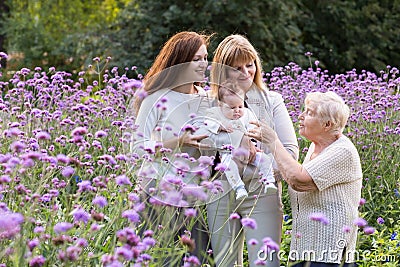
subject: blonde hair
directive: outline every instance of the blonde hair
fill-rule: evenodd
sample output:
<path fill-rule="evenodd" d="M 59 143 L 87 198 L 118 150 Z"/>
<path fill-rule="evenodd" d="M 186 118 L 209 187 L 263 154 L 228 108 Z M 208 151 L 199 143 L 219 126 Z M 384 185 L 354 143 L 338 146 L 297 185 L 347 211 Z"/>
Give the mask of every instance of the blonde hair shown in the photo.
<path fill-rule="evenodd" d="M 236 67 L 238 65 L 246 64 L 253 60 L 256 66 L 256 71 L 254 79 L 254 83 L 259 90 L 265 89 L 265 85 L 262 78 L 262 69 L 260 57 L 255 49 L 251 44 L 246 37 L 237 34 L 228 36 L 220 43 L 214 53 L 210 76 L 211 88 L 215 97 L 218 91 L 219 86 L 227 79 L 227 70 L 232 67 Z"/>
<path fill-rule="evenodd" d="M 308 105 L 312 103 L 316 105 L 316 113 L 320 120 L 322 124 L 329 122 L 332 124 L 332 133 L 342 133 L 345 127 L 348 120 L 350 114 L 350 110 L 348 106 L 341 97 L 334 92 L 329 91 L 324 93 L 322 92 L 314 92 L 308 93 L 305 99 L 305 104 Z"/>

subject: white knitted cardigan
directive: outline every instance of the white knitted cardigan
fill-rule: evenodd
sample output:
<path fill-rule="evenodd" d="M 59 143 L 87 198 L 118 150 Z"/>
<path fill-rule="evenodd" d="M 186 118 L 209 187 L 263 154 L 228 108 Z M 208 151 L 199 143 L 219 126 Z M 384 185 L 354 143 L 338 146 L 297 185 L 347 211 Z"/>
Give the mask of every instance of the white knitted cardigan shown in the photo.
<path fill-rule="evenodd" d="M 362 179 L 362 172 L 359 155 L 353 143 L 346 136 L 341 136 L 339 139 L 326 148 L 314 160 L 309 159 L 314 150 L 313 143 L 310 147 L 303 164 L 304 168 L 310 175 L 319 190 L 307 192 L 297 192 L 289 188 L 293 220 L 291 250 L 288 256 L 293 260 L 305 260 L 321 262 L 340 263 L 343 257 L 346 262 L 354 262 L 357 253 L 356 249 L 357 229 L 353 222 L 358 216 L 358 208 L 361 195 Z M 327 224 L 317 220 L 311 220 L 310 216 L 318 212 L 328 220 Z"/>

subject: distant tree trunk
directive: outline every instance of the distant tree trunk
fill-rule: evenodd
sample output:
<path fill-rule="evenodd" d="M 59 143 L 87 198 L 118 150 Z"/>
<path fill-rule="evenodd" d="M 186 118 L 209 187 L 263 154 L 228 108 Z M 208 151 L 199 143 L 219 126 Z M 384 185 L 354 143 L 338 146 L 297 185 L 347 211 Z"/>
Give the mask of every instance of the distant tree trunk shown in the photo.
<path fill-rule="evenodd" d="M 0 13 L 3 19 L 8 16 L 9 12 L 9 9 L 8 5 L 6 5 L 5 1 L 0 1 Z M 6 52 L 4 47 L 5 43 L 6 36 L 2 34 L 0 34 L 0 52 Z M 6 60 L 2 59 L 3 60 L 0 60 L 1 67 L 4 68 L 6 67 Z"/>

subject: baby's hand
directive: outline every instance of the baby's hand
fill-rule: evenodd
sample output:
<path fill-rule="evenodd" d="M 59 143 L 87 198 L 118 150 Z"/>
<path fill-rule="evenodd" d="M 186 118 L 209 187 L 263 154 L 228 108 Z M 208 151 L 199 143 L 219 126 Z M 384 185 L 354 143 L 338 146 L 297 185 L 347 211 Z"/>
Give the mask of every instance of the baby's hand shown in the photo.
<path fill-rule="evenodd" d="M 221 123 L 219 130 L 219 131 L 223 131 L 226 132 L 231 133 L 233 132 L 233 128 L 232 125 L 222 125 Z"/>

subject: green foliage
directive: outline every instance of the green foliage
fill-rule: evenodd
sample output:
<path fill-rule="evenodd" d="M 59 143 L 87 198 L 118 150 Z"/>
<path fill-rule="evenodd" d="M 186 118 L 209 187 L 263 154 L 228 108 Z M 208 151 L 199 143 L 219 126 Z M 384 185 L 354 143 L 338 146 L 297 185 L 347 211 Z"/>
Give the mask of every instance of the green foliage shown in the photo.
<path fill-rule="evenodd" d="M 136 64 L 140 73 L 145 73 L 166 40 L 178 31 L 189 30 L 216 33 L 210 45 L 210 61 L 216 45 L 226 36 L 233 33 L 243 34 L 249 38 L 260 54 L 266 71 L 270 71 L 276 66 L 282 66 L 294 61 L 302 67 L 307 67 L 307 62 L 303 54 L 309 51 L 320 61 L 320 66 L 328 69 L 333 73 L 341 73 L 354 68 L 377 72 L 389 65 L 396 65 L 400 60 L 400 29 L 397 25 L 400 18 L 400 1 L 359 0 L 355 1 L 335 1 L 305 0 L 273 1 L 237 0 L 233 1 L 219 0 L 194 1 L 152 0 L 141 1 L 137 0 L 94 0 L 84 1 L 72 0 L 64 3 L 56 0 L 41 1 L 15 0 L 8 0 L 9 15 L 2 18 L 1 34 L 6 37 L 5 51 L 12 55 L 8 67 L 14 70 L 22 67 L 39 66 L 46 67 L 53 66 L 70 71 L 83 69 L 95 57 L 112 57 L 111 65 L 123 68 Z"/>
<path fill-rule="evenodd" d="M 316 57 L 321 60 L 321 65 L 336 73 L 352 69 L 353 67 L 360 70 L 364 69 L 376 72 L 387 67 L 386 65 L 396 65 L 400 60 L 399 46 L 400 42 L 400 31 L 397 25 L 400 18 L 400 1 L 367 1 L 363 0 L 353 1 L 315 1 L 303 1 L 308 11 L 308 19 L 302 21 L 303 25 L 303 43 L 307 50 L 313 52 Z"/>
<path fill-rule="evenodd" d="M 168 0 L 166 1 L 147 1 L 143 3 L 136 1 L 130 2 L 122 12 L 113 28 L 112 35 L 114 40 L 119 40 L 113 45 L 114 49 L 113 57 L 119 61 L 120 67 L 127 66 L 134 59 L 140 70 L 145 71 L 151 64 L 165 41 L 174 34 L 180 31 L 189 30 L 203 32 L 210 34 L 215 33 L 209 50 L 213 51 L 219 42 L 226 36 L 233 33 L 246 35 L 259 51 L 269 69 L 276 65 L 281 65 L 288 61 L 296 60 L 301 61 L 299 56 L 304 53 L 299 39 L 301 32 L 295 23 L 296 18 L 298 9 L 294 0 L 288 3 L 272 1 L 255 1 L 250 5 L 245 1 L 216 1 L 210 0 L 201 2 L 191 0 L 177 3 L 176 1 Z"/>
<path fill-rule="evenodd" d="M 119 11 L 118 2 L 113 0 L 104 1 L 98 0 L 81 1 L 75 0 L 64 2 L 55 0 L 39 1 L 17 0 L 7 1 L 10 11 L 9 17 L 5 18 L 3 26 L 1 30 L 7 37 L 7 51 L 10 56 L 9 63 L 9 67 L 13 69 L 18 69 L 24 66 L 56 66 L 61 69 L 69 71 L 77 70 L 81 69 L 83 62 L 90 62 L 93 56 L 87 49 L 94 48 L 103 48 L 105 44 L 101 42 L 102 32 L 100 28 L 103 23 L 108 23 L 116 17 Z M 101 52 L 104 54 L 107 50 Z"/>

